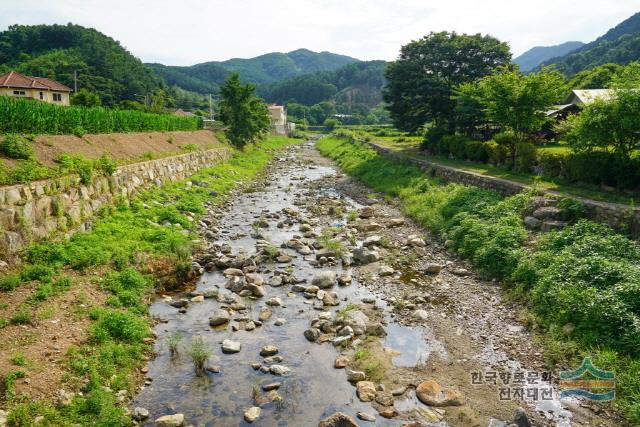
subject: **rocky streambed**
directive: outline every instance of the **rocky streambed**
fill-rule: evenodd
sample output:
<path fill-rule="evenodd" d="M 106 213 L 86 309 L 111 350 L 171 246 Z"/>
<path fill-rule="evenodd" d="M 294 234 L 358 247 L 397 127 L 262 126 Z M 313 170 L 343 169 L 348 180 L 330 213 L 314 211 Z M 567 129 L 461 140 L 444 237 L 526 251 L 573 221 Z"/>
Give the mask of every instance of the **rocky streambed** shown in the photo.
<path fill-rule="evenodd" d="M 273 163 L 265 177 L 238 193 L 223 208 L 213 208 L 199 224 L 207 246 L 192 267 L 202 274 L 194 289 L 158 297 L 150 308 L 157 325 L 156 356 L 145 369 L 147 378 L 132 406 L 132 415 L 140 424 L 168 426 L 250 426 L 443 426 L 616 425 L 606 413 L 580 401 L 558 400 L 554 377 L 545 372 L 542 356 L 529 334 L 516 318 L 517 309 L 504 302 L 496 285 L 476 278 L 470 268 L 448 254 L 444 247 L 404 217 L 396 206 L 340 173 L 332 163 L 318 154 L 311 142 L 291 149 Z"/>

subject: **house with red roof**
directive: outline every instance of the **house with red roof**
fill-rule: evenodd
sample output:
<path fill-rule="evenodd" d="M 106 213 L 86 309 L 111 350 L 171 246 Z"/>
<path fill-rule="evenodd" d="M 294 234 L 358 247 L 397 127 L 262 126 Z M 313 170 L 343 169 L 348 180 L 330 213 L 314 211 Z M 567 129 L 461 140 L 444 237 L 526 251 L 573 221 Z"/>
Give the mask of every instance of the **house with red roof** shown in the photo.
<path fill-rule="evenodd" d="M 14 71 L 0 75 L 0 96 L 7 96 L 32 99 L 64 106 L 70 105 L 70 93 L 73 91 L 68 87 L 56 81 L 47 78 L 26 76 Z"/>

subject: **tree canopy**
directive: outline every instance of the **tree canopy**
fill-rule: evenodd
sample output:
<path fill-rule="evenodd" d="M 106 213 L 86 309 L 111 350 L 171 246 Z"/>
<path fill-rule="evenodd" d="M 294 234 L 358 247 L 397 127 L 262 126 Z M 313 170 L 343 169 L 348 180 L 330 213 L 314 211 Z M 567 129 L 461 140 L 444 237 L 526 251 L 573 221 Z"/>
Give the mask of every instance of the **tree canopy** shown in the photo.
<path fill-rule="evenodd" d="M 452 98 L 454 88 L 464 83 L 473 81 L 488 75 L 498 67 L 509 64 L 511 57 L 509 46 L 490 36 L 478 34 L 474 35 L 458 34 L 454 32 L 433 32 L 419 40 L 413 41 L 402 47 L 399 60 L 389 63 L 385 72 L 388 83 L 384 91 L 384 97 L 394 124 L 400 129 L 411 132 L 415 132 L 428 122 L 448 123 L 455 114 L 455 102 Z"/>
<path fill-rule="evenodd" d="M 237 147 L 243 147 L 248 143 L 253 143 L 257 141 L 266 134 L 270 127 L 270 120 L 267 108 L 263 101 L 259 98 L 255 96 L 255 85 L 249 84 L 243 84 L 238 73 L 234 73 L 229 76 L 221 87 L 220 92 L 222 98 L 220 102 L 221 118 L 224 123 L 228 128 L 226 133 L 230 141 Z"/>

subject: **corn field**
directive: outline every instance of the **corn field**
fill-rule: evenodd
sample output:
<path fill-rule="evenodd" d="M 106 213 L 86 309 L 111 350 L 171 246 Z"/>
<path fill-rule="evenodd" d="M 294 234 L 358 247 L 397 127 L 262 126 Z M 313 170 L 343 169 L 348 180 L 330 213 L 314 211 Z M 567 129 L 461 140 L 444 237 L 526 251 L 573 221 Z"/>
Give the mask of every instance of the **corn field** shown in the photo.
<path fill-rule="evenodd" d="M 202 128 L 202 120 L 196 117 L 184 117 L 167 114 L 157 114 L 126 110 L 119 110 L 97 107 L 92 108 L 76 106 L 66 107 L 35 101 L 14 98 L 6 96 L 0 96 L 0 133 L 56 134 L 101 133 L 159 131 L 195 130 Z"/>

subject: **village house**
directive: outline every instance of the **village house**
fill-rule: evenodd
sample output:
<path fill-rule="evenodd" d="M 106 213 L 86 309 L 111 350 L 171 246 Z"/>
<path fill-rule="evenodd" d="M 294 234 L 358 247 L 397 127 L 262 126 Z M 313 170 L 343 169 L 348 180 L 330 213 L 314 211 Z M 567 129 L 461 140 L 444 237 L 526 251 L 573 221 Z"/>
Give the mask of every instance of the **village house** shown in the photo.
<path fill-rule="evenodd" d="M 596 100 L 610 100 L 613 96 L 613 90 L 609 89 L 580 89 L 578 90 L 572 90 L 565 100 L 564 104 L 556 106 L 552 109 L 546 112 L 547 116 L 552 117 L 558 120 L 565 120 L 568 114 L 573 114 L 579 112 L 584 106 L 592 103 Z"/>
<path fill-rule="evenodd" d="M 271 124 L 274 129 L 275 133 L 282 134 L 286 134 L 289 129 L 287 118 L 287 113 L 285 107 L 280 105 L 275 105 L 271 104 L 273 105 L 268 105 L 268 109 L 270 116 L 271 120 Z"/>
<path fill-rule="evenodd" d="M 14 71 L 10 72 L 0 76 L 0 96 L 7 96 L 32 99 L 44 102 L 65 106 L 70 106 L 70 93 L 73 91 L 68 87 L 60 83 L 50 79 L 41 77 L 29 77 Z"/>

